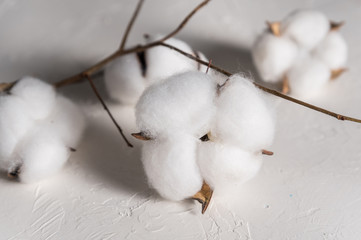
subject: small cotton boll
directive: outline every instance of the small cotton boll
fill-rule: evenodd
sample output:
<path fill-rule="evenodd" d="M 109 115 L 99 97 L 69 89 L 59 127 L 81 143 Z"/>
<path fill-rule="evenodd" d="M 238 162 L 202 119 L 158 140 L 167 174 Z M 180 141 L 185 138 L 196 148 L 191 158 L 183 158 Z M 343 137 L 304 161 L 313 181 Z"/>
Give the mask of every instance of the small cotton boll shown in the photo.
<path fill-rule="evenodd" d="M 21 161 L 19 179 L 23 182 L 34 182 L 50 176 L 60 170 L 67 160 L 69 156 L 69 151 L 67 147 L 65 147 L 62 141 L 51 128 L 45 128 L 41 126 L 38 126 L 31 131 L 16 149 L 16 153 L 13 157 L 14 161 Z M 13 169 L 9 169 L 10 172 Z"/>
<path fill-rule="evenodd" d="M 320 61 L 316 59 L 310 57 L 306 57 L 299 60 L 290 70 L 287 74 L 289 85 L 291 90 L 291 94 L 298 97 L 311 97 L 322 89 L 323 86 L 329 81 L 331 72 L 327 65 Z"/>
<path fill-rule="evenodd" d="M 297 55 L 298 47 L 291 41 L 289 39 L 275 36 L 271 33 L 265 32 L 257 38 L 253 47 L 252 50 L 253 61 L 263 80 L 267 82 L 276 82 L 280 80 L 288 69 L 293 63 Z"/>
<path fill-rule="evenodd" d="M 140 98 L 136 106 L 136 122 L 139 129 L 147 134 L 151 137 L 155 137 L 161 133 L 177 131 L 181 131 L 186 132 L 196 137 L 200 137 L 207 133 L 210 127 L 211 121 L 215 113 L 214 99 L 216 92 L 216 83 L 211 76 L 200 72 L 188 72 L 173 76 L 159 83 L 153 85 L 146 89 Z"/>
<path fill-rule="evenodd" d="M 146 85 L 146 81 L 143 75 L 142 70 L 142 66 L 137 54 L 129 54 L 120 57 L 115 60 L 107 65 L 106 66 L 104 72 L 104 79 L 106 88 L 108 92 L 112 98 L 121 102 L 125 104 L 135 104 L 144 90 Z"/>
<path fill-rule="evenodd" d="M 308 49 L 313 49 L 316 45 L 320 43 L 330 29 L 330 25 L 329 21 L 326 16 L 322 13 L 317 11 L 311 10 L 299 10 L 292 13 L 288 16 L 281 23 L 281 35 L 288 37 L 298 43 L 300 47 Z"/>
<path fill-rule="evenodd" d="M 56 93 L 54 87 L 51 85 L 36 78 L 30 77 L 24 77 L 15 84 L 11 90 L 11 94 L 20 97 L 27 105 L 30 110 L 29 112 L 32 118 L 37 119 L 42 119 L 46 117 L 50 112 L 54 104 L 55 100 Z"/>
<path fill-rule="evenodd" d="M 29 117 L 31 109 L 29 109 L 25 102 L 20 99 L 19 97 L 11 95 L 4 95 L 0 97 L 0 164 L 8 159 L 13 152 L 16 145 L 26 134 L 30 130 L 33 125 L 33 120 Z"/>
<path fill-rule="evenodd" d="M 57 96 L 55 105 L 53 110 L 50 116 L 45 120 L 50 124 L 50 128 L 54 131 L 56 135 L 60 137 L 68 148 L 76 148 L 84 130 L 85 126 L 85 118 L 81 109 L 70 100 L 62 96 Z"/>
<path fill-rule="evenodd" d="M 335 31 L 332 31 L 328 33 L 326 37 L 313 52 L 313 57 L 317 58 L 327 64 L 330 69 L 338 69 L 344 66 L 346 62 L 347 58 L 347 45 L 344 38 L 342 36 L 339 32 Z"/>
<path fill-rule="evenodd" d="M 145 54 L 146 59 L 147 63 L 147 70 L 146 77 L 148 81 L 148 85 L 150 85 L 161 80 L 169 77 L 176 74 L 198 69 L 198 63 L 190 59 L 171 49 L 161 46 L 148 49 Z M 165 43 L 169 44 L 187 53 L 194 54 L 192 49 L 189 45 L 182 41 L 177 39 L 172 38 L 165 41 Z M 164 36 L 161 35 L 157 35 L 151 36 L 147 39 L 147 42 L 151 42 L 160 39 Z"/>
<path fill-rule="evenodd" d="M 207 183 L 216 191 L 232 188 L 235 185 L 241 184 L 255 176 L 258 172 L 262 164 L 262 155 L 243 150 L 240 147 L 208 141 L 199 143 L 198 150 L 198 163 L 202 176 Z"/>
<path fill-rule="evenodd" d="M 232 75 L 229 79 L 225 86 L 222 88 L 216 103 L 217 107 L 217 111 L 215 124 L 211 131 L 212 136 L 219 141 L 227 143 L 253 151 L 258 151 L 269 146 L 272 143 L 275 131 L 275 123 L 274 114 L 271 109 L 266 103 L 266 96 L 260 89 L 256 88 L 252 82 L 238 75 Z"/>
<path fill-rule="evenodd" d="M 177 201 L 192 197 L 195 194 L 202 188 L 202 180 L 196 160 L 196 148 L 198 139 L 190 136 L 179 133 L 175 133 L 174 136 L 168 137 L 158 137 L 157 139 L 144 142 L 142 149 L 142 160 L 144 169 L 148 179 L 149 184 L 163 197 L 167 199 Z"/>

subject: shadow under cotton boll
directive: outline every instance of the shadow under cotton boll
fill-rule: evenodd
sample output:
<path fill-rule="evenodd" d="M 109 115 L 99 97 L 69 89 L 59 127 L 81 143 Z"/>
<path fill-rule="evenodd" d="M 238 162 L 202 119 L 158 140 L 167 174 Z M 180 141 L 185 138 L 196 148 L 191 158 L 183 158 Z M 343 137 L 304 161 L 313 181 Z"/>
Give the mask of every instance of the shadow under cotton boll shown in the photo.
<path fill-rule="evenodd" d="M 133 148 L 129 148 L 122 139 L 112 123 L 99 105 L 84 107 L 85 111 L 88 113 L 89 125 L 85 133 L 84 140 L 81 150 L 79 159 L 83 159 L 81 162 L 77 163 L 86 173 L 90 173 L 90 177 L 101 183 L 111 187 L 120 191 L 124 190 L 130 193 L 134 193 L 145 192 L 149 190 L 140 158 L 140 142 L 132 139 Z M 108 105 L 112 112 L 115 118 L 125 131 L 124 134 L 130 136 L 128 131 L 132 131 L 134 123 L 134 109 L 130 107 L 115 105 Z"/>

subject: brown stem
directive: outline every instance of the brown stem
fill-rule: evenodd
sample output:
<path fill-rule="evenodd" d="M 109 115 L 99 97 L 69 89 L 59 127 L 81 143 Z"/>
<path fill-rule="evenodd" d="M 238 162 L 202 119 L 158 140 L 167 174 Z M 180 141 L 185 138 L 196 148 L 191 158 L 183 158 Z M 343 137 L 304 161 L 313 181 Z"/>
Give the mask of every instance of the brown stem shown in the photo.
<path fill-rule="evenodd" d="M 261 151 L 263 155 L 273 156 L 271 155 L 275 154 L 271 151 L 264 149 L 261 150 Z"/>
<path fill-rule="evenodd" d="M 142 6 L 144 2 L 144 0 L 139 0 L 138 4 L 134 12 L 130 21 L 127 26 L 126 30 L 122 39 L 119 49 L 121 51 L 123 51 L 124 48 L 129 34 L 136 19 Z"/>
<path fill-rule="evenodd" d="M 147 44 L 127 49 L 122 51 L 118 49 L 117 51 L 102 60 L 94 65 L 83 71 L 75 75 L 55 83 L 55 87 L 59 88 L 71 84 L 81 82 L 86 76 L 90 76 L 107 64 L 116 58 L 123 55 L 131 53 L 139 52 L 159 45 L 163 42 L 177 34 L 181 30 L 182 30 L 187 23 L 195 13 L 208 3 L 211 0 L 205 0 L 195 8 L 192 12 L 188 14 L 178 27 L 173 31 L 161 39 L 157 41 Z"/>
<path fill-rule="evenodd" d="M 133 147 L 133 146 L 128 140 L 124 134 L 121 128 L 116 121 L 102 98 L 97 90 L 97 89 L 92 80 L 90 76 L 86 75 L 85 77 L 86 77 L 92 89 L 100 102 L 106 111 L 121 135 L 126 143 L 127 143 L 128 147 Z"/>
<path fill-rule="evenodd" d="M 284 99 L 295 103 L 314 110 L 325 114 L 336 118 L 339 120 L 343 120 L 361 123 L 361 120 L 351 117 L 346 116 L 330 111 L 302 101 L 294 98 L 272 89 L 263 86 L 255 82 L 253 82 L 254 85 L 260 89 L 268 93 Z M 209 63 L 194 57 L 190 54 L 183 51 L 175 47 L 165 43 L 161 43 L 160 45 L 174 50 L 185 56 L 198 62 L 206 66 L 209 64 Z M 232 74 L 231 73 L 212 64 L 208 65 L 213 69 L 227 76 L 231 76 Z"/>

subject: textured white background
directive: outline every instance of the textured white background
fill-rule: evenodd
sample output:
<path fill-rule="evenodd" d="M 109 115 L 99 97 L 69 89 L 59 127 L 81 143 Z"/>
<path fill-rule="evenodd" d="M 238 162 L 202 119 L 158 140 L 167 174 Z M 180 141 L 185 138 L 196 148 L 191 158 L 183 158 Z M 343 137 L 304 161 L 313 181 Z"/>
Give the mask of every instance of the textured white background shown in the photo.
<path fill-rule="evenodd" d="M 27 185 L 9 181 L 1 173 L 0 182 L 0 239 L 277 239 L 361 239 L 361 125 L 338 121 L 326 116 L 282 100 L 276 100 L 278 120 L 276 140 L 271 148 L 276 154 L 272 157 L 266 157 L 261 171 L 258 176 L 228 196 L 215 196 L 206 214 L 200 215 L 200 205 L 192 201 L 174 202 L 165 201 L 148 189 L 139 158 L 139 143 L 132 139 L 135 149 L 127 148 L 114 127 L 92 94 L 87 84 L 65 87 L 61 92 L 72 97 L 83 106 L 89 120 L 89 127 L 82 142 L 62 172 L 43 182 Z M 109 54 L 119 45 L 119 39 L 136 4 L 135 0 L 0 0 L 0 81 L 11 81 L 29 73 L 50 81 L 59 80 L 87 67 Z M 257 77 L 250 59 L 249 49 L 256 34 L 263 29 L 265 20 L 278 20 L 296 8 L 313 8 L 323 11 L 333 20 L 343 20 L 347 22 L 342 31 L 350 47 L 348 66 L 350 70 L 335 82 L 331 83 L 313 103 L 339 112 L 361 118 L 360 72 L 361 56 L 361 1 L 312 0 L 300 1 L 279 0 L 271 1 L 252 0 L 213 0 L 208 6 L 196 15 L 178 37 L 189 41 L 195 48 L 203 51 L 215 63 L 233 72 L 244 71 Z M 139 43 L 143 33 L 169 32 L 199 1 L 147 0 L 131 35 L 129 45 Z M 128 135 L 135 130 L 133 109 L 119 106 L 108 100 L 111 108 Z M 103 89 L 101 80 L 97 80 L 98 88 Z"/>

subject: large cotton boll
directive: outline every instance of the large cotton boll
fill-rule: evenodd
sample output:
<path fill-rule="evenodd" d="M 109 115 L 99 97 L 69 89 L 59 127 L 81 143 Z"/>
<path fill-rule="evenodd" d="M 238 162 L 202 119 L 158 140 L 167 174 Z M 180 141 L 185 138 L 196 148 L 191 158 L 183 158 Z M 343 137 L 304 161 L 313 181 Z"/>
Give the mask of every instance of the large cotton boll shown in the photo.
<path fill-rule="evenodd" d="M 186 132 L 196 137 L 200 137 L 207 133 L 210 127 L 211 121 L 215 112 L 214 100 L 216 92 L 216 83 L 211 76 L 204 73 L 196 72 L 188 72 L 173 76 L 157 84 L 154 84 L 144 91 L 136 106 L 136 121 L 139 129 L 152 137 L 154 137 L 161 133 L 167 132 L 171 134 L 174 131 L 181 131 Z"/>
<path fill-rule="evenodd" d="M 54 174 L 62 168 L 69 156 L 69 151 L 67 147 L 65 147 L 62 141 L 56 133 L 51 130 L 51 128 L 43 128 L 42 126 L 38 126 L 31 131 L 17 148 L 16 153 L 13 158 L 22 161 L 19 177 L 20 181 L 25 182 L 32 182 L 40 180 Z"/>
<path fill-rule="evenodd" d="M 256 154 L 242 149 L 236 146 L 224 144 L 209 141 L 207 142 L 201 142 L 198 147 L 198 164 L 203 178 L 215 191 L 224 190 L 224 188 L 230 188 L 235 185 L 243 183 L 255 176 L 258 172 L 262 164 L 262 157 L 260 153 Z"/>
<path fill-rule="evenodd" d="M 85 118 L 81 109 L 70 100 L 62 96 L 57 96 L 55 105 L 53 110 L 50 116 L 46 120 L 50 126 L 57 136 L 61 138 L 66 146 L 70 148 L 76 148 L 84 130 L 85 126 Z"/>
<path fill-rule="evenodd" d="M 326 37 L 313 52 L 314 57 L 317 58 L 327 64 L 330 69 L 338 69 L 344 66 L 346 62 L 347 58 L 347 45 L 344 39 L 340 33 L 336 31 L 332 31 L 328 33 Z"/>
<path fill-rule="evenodd" d="M 289 85 L 291 90 L 291 94 L 298 97 L 310 97 L 320 91 L 325 84 L 329 81 L 331 72 L 327 65 L 320 61 L 316 59 L 310 57 L 306 57 L 299 60 L 290 70 L 287 75 L 289 81 Z"/>
<path fill-rule="evenodd" d="M 308 49 L 312 49 L 323 40 L 327 33 L 330 29 L 330 25 L 329 21 L 326 16 L 322 13 L 317 11 L 311 10 L 299 10 L 292 13 L 288 16 L 281 23 L 281 35 L 286 36 L 298 43 L 300 47 Z"/>
<path fill-rule="evenodd" d="M 195 61 L 190 59 L 171 49 L 161 46 L 157 46 L 159 47 L 154 47 L 147 50 L 145 55 L 147 63 L 147 70 L 146 77 L 149 82 L 148 85 L 169 77 L 176 74 L 184 72 L 198 69 L 198 63 Z M 193 50 L 189 45 L 182 41 L 177 39 L 172 38 L 165 41 L 165 43 L 169 44 L 180 49 L 190 54 L 193 54 Z M 152 42 L 159 39 L 164 36 L 159 35 L 155 35 L 148 38 L 148 42 Z"/>
<path fill-rule="evenodd" d="M 253 151 L 258 151 L 268 146 L 272 143 L 275 131 L 275 121 L 274 114 L 271 109 L 266 103 L 265 94 L 255 87 L 253 83 L 247 79 L 237 75 L 233 75 L 228 81 L 221 91 L 216 103 L 217 107 L 217 111 L 215 124 L 210 134 L 216 139 L 224 143 L 228 143 L 239 147 Z"/>
<path fill-rule="evenodd" d="M 121 102 L 125 104 L 135 104 L 144 90 L 146 85 L 146 81 L 143 75 L 142 65 L 140 60 L 137 54 L 129 54 L 120 57 L 110 63 L 105 67 L 104 76 L 105 85 L 108 92 L 112 98 Z"/>
<path fill-rule="evenodd" d="M 24 77 L 15 84 L 11 90 L 11 94 L 20 97 L 27 104 L 30 111 L 31 117 L 35 119 L 41 119 L 46 117 L 51 111 L 54 105 L 56 93 L 54 87 L 47 83 L 36 78 L 30 77 Z"/>
<path fill-rule="evenodd" d="M 175 133 L 174 136 L 166 137 L 159 137 L 154 140 L 144 142 L 142 149 L 142 160 L 145 172 L 147 176 L 149 184 L 153 188 L 163 197 L 167 199 L 177 201 L 192 197 L 195 194 L 202 188 L 202 180 L 196 160 L 196 148 L 198 139 L 191 136 L 178 133 Z"/>
<path fill-rule="evenodd" d="M 25 102 L 16 96 L 10 95 L 4 95 L 0 97 L 0 164 L 8 159 L 12 153 L 17 144 L 25 135 L 33 125 L 33 120 L 29 117 L 29 113 L 33 109 L 29 109 Z"/>
<path fill-rule="evenodd" d="M 258 37 L 252 49 L 253 61 L 259 73 L 264 81 L 271 82 L 276 82 L 280 80 L 288 69 L 293 63 L 297 55 L 298 47 L 291 41 L 289 39 L 275 36 L 271 33 L 265 32 Z"/>

